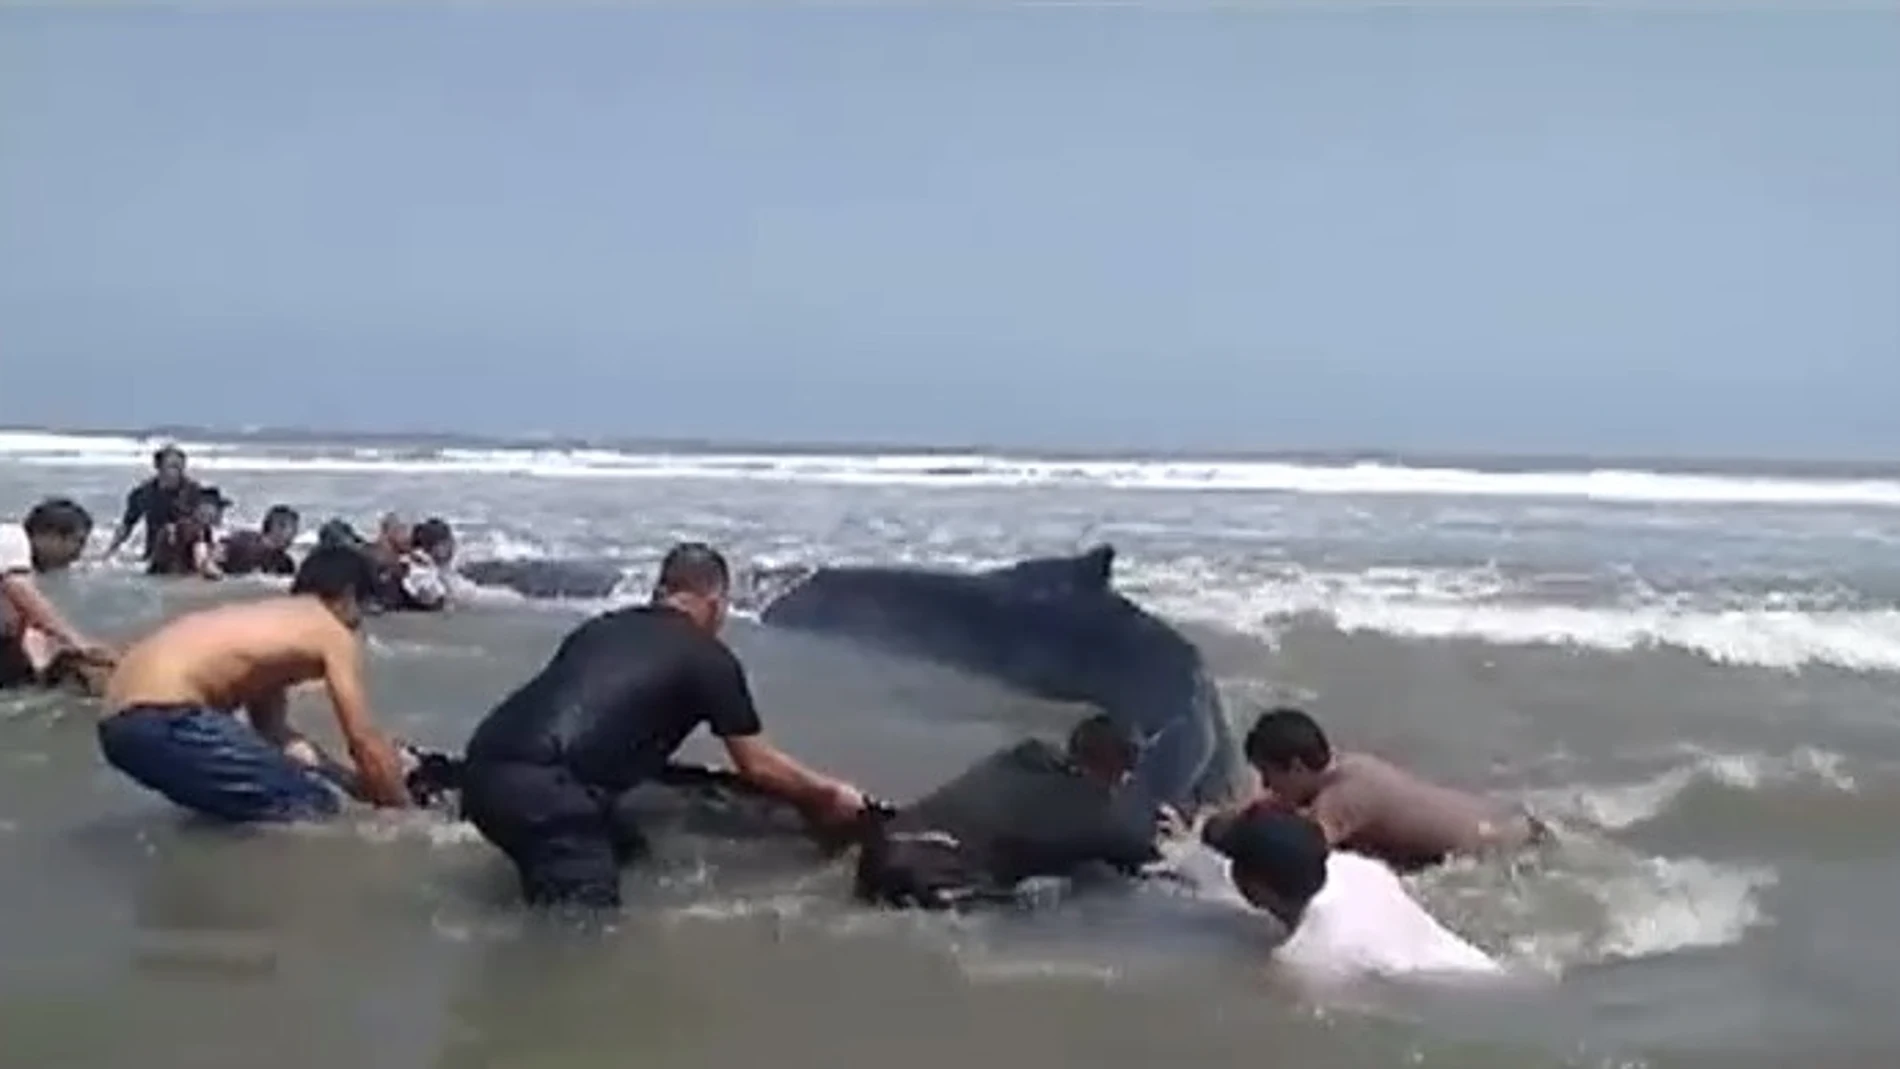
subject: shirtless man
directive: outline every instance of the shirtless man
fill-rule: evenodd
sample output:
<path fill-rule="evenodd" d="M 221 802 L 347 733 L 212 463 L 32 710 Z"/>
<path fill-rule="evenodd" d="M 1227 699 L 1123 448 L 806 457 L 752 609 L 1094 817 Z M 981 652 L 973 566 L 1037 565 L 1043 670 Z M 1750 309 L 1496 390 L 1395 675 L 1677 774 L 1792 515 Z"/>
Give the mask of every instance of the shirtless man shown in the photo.
<path fill-rule="evenodd" d="M 1263 712 L 1244 739 L 1244 753 L 1267 789 L 1266 804 L 1303 812 L 1320 826 L 1329 845 L 1374 857 L 1404 872 L 1441 864 L 1447 857 L 1513 850 L 1542 839 L 1548 833 L 1542 824 L 1524 813 L 1507 810 L 1474 795 L 1426 782 L 1371 754 L 1335 752 L 1324 732 L 1310 716 L 1296 709 L 1282 708 Z M 1231 816 L 1214 818 L 1215 825 Z"/>
<path fill-rule="evenodd" d="M 0 688 L 50 683 L 61 654 L 67 654 L 68 669 L 82 676 L 111 663 L 114 651 L 92 640 L 70 624 L 39 588 L 35 576 L 67 569 L 82 554 L 94 524 L 86 509 L 65 498 L 50 498 L 33 507 L 20 523 L 0 523 Z"/>
<path fill-rule="evenodd" d="M 370 583 L 363 555 L 339 546 L 312 551 L 295 576 L 290 595 L 208 609 L 176 618 L 126 651 L 106 686 L 106 713 L 97 730 L 106 761 L 137 782 L 185 808 L 232 822 L 276 822 L 329 817 L 341 808 L 335 787 L 374 805 L 399 808 L 410 805 L 399 749 L 372 722 L 362 678 L 358 596 Z M 343 767 L 294 730 L 287 720 L 287 690 L 317 679 L 323 681 L 355 768 Z"/>

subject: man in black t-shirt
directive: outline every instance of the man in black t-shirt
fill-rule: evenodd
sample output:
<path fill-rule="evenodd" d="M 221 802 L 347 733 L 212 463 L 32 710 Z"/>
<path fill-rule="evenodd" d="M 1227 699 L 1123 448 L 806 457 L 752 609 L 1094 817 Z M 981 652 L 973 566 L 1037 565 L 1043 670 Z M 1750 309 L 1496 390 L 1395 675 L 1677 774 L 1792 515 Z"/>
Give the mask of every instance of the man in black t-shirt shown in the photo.
<path fill-rule="evenodd" d="M 907 807 L 872 831 L 861 845 L 855 891 L 861 900 L 889 905 L 941 909 L 981 901 L 1009 900 L 1020 881 L 1039 876 L 1075 876 L 1098 864 L 1131 876 L 1162 858 L 1156 844 L 1162 825 L 1135 793 L 1121 791 L 1136 763 L 1137 747 L 1128 734 L 1106 715 L 1085 718 L 1071 733 L 1066 754 L 1041 739 L 1028 740 L 991 755 L 942 788 Z"/>
<path fill-rule="evenodd" d="M 463 815 L 516 865 L 524 896 L 530 904 L 616 907 L 620 902 L 618 869 L 644 848 L 636 831 L 613 817 L 614 802 L 626 790 L 661 773 L 671 755 L 702 721 L 724 742 L 740 781 L 794 805 L 818 828 L 843 828 L 861 817 L 866 801 L 856 788 L 804 768 L 765 739 L 741 663 L 717 636 L 728 611 L 730 572 L 721 554 L 701 543 L 678 544 L 665 556 L 650 604 L 597 615 L 568 634 L 542 671 L 507 697 L 478 725 L 466 749 L 461 801 Z"/>
<path fill-rule="evenodd" d="M 105 550 L 105 556 L 110 557 L 129 539 L 134 528 L 144 525 L 144 546 L 141 559 L 150 560 L 161 538 L 171 525 L 189 516 L 191 500 L 198 487 L 186 475 L 186 453 L 175 445 L 166 445 L 153 453 L 154 475 L 133 488 L 127 495 L 121 520 Z"/>

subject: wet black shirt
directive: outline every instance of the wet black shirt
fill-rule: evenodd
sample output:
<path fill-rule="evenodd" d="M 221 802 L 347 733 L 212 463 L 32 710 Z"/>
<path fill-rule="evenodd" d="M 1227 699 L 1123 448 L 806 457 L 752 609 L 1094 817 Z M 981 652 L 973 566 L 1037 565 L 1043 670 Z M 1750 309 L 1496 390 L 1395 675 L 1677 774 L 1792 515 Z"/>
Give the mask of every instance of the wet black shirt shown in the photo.
<path fill-rule="evenodd" d="M 143 523 L 145 545 L 143 557 L 149 560 L 153 555 L 163 530 L 189 513 L 188 501 L 195 496 L 198 486 L 188 478 L 169 488 L 161 486 L 155 477 L 136 485 L 126 497 L 121 526 L 128 529 L 137 523 Z"/>
<path fill-rule="evenodd" d="M 582 782 L 609 792 L 621 792 L 657 772 L 702 721 L 721 738 L 751 736 L 762 730 L 742 664 L 720 640 L 699 630 L 684 614 L 665 606 L 642 606 L 600 614 L 571 632 L 539 673 L 500 703 L 476 728 L 465 753 L 471 763 L 517 762 L 564 765 Z"/>
<path fill-rule="evenodd" d="M 1066 876 L 1097 862 L 1129 873 L 1159 859 L 1154 818 L 1134 802 L 1134 792 L 1117 793 L 1076 769 L 1059 749 L 1042 740 L 1032 739 L 995 753 L 938 790 L 907 807 L 883 826 L 887 836 L 933 832 L 945 833 L 958 840 L 957 855 L 970 880 L 1008 886 L 1034 876 Z"/>
<path fill-rule="evenodd" d="M 295 571 L 294 561 L 285 550 L 272 547 L 265 542 L 263 534 L 257 531 L 237 531 L 226 537 L 222 542 L 221 566 L 225 574 L 234 576 L 257 573 L 275 575 L 292 575 Z"/>

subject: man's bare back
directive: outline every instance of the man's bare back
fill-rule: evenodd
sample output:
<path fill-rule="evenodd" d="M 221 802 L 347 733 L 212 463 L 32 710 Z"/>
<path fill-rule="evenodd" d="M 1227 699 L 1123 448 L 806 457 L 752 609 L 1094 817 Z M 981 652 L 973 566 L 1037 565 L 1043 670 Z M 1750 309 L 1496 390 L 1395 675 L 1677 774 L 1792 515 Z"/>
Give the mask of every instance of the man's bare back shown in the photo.
<path fill-rule="evenodd" d="M 199 705 L 231 712 L 281 701 L 289 687 L 324 678 L 328 660 L 356 660 L 356 637 L 317 599 L 305 597 L 280 597 L 224 606 L 180 616 L 126 650 L 106 687 L 105 704 L 109 716 L 133 705 Z"/>
<path fill-rule="evenodd" d="M 127 650 L 107 684 L 99 739 L 108 761 L 139 783 L 188 808 L 235 821 L 303 819 L 335 812 L 333 785 L 374 804 L 398 807 L 409 805 L 398 749 L 372 723 L 362 678 L 359 593 L 369 588 L 367 566 L 359 553 L 340 547 L 315 550 L 300 568 L 289 596 L 206 609 L 171 621 Z M 324 683 L 354 769 L 332 760 L 287 723 L 288 690 L 319 679 Z"/>

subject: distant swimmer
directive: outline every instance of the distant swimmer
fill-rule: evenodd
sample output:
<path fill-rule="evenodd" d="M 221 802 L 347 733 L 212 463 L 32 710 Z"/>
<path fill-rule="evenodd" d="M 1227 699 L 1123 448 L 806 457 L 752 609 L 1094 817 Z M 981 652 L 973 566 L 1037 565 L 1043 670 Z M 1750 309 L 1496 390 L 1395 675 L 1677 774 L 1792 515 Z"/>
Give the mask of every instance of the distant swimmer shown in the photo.
<path fill-rule="evenodd" d="M 1133 738 L 1109 716 L 1097 714 L 1084 719 L 1070 732 L 1066 752 L 1035 738 L 995 752 L 946 785 L 873 826 L 860 851 L 854 891 L 860 899 L 885 905 L 939 909 L 1011 899 L 1022 882 L 1035 877 L 1073 877 L 1097 866 L 1132 877 L 1163 858 L 1157 846 L 1161 825 L 1135 792 L 1122 792 L 1136 765 L 1139 750 Z"/>
<path fill-rule="evenodd" d="M 83 676 L 112 663 L 116 653 L 70 624 L 39 588 L 35 577 L 69 568 L 83 553 L 94 523 L 86 509 L 65 498 L 50 498 L 34 506 L 19 523 L 0 523 L 0 688 L 52 684 L 62 668 Z"/>
<path fill-rule="evenodd" d="M 1506 971 L 1495 959 L 1438 923 L 1412 896 L 1392 869 L 1376 860 L 1346 851 L 1330 851 L 1321 828 L 1304 817 L 1259 806 L 1207 832 L 1207 845 L 1228 859 L 1233 887 L 1250 904 L 1276 918 L 1288 934 L 1274 951 L 1274 960 L 1308 981 L 1347 981 L 1366 976 L 1403 977 L 1501 976 Z"/>
<path fill-rule="evenodd" d="M 408 807 L 403 754 L 373 722 L 363 682 L 359 598 L 370 578 L 361 554 L 334 546 L 312 552 L 295 575 L 289 595 L 218 607 L 177 617 L 127 650 L 106 686 L 106 712 L 97 729 L 105 760 L 130 778 L 184 808 L 231 822 L 282 822 L 330 817 L 341 809 L 337 790 L 380 807 Z M 289 688 L 322 680 L 353 764 L 345 767 L 291 727 L 286 707 Z"/>
<path fill-rule="evenodd" d="M 217 533 L 222 525 L 225 512 L 233 503 L 215 486 L 197 485 L 188 489 L 180 498 L 183 514 L 172 522 L 163 526 L 152 543 L 147 572 L 156 576 L 195 576 L 208 579 L 219 579 L 223 574 L 218 554 Z"/>
<path fill-rule="evenodd" d="M 867 802 L 857 788 L 806 769 L 766 740 L 743 666 L 718 637 L 729 609 L 731 576 L 725 557 L 705 544 L 683 543 L 666 553 L 649 604 L 599 614 L 570 632 L 541 671 L 503 700 L 476 728 L 466 750 L 461 799 L 463 816 L 512 861 L 529 904 L 613 908 L 620 904 L 619 869 L 644 851 L 641 833 L 611 812 L 618 797 L 643 781 L 658 778 L 673 753 L 702 722 L 722 740 L 741 781 L 795 805 L 819 829 L 847 826 L 861 817 Z"/>
<path fill-rule="evenodd" d="M 1546 838 L 1548 831 L 1540 821 L 1468 793 L 1429 783 L 1373 755 L 1334 751 L 1327 736 L 1312 718 L 1298 709 L 1282 708 L 1262 713 L 1246 736 L 1242 747 L 1248 761 L 1260 775 L 1272 803 L 1307 813 L 1323 830 L 1330 845 L 1365 854 L 1407 871 L 1433 866 L 1452 856 L 1510 851 Z"/>
<path fill-rule="evenodd" d="M 215 564 L 227 577 L 255 574 L 290 576 L 296 571 L 295 564 L 288 551 L 300 530 L 300 514 L 288 506 L 279 504 L 269 507 L 258 529 L 235 531 L 224 537 L 217 547 Z"/>
<path fill-rule="evenodd" d="M 350 546 L 365 555 L 373 570 L 372 593 L 365 607 L 378 612 L 405 611 L 437 611 L 447 606 L 450 590 L 448 575 L 457 549 L 452 529 L 446 520 L 433 517 L 412 527 L 396 513 L 386 513 L 381 519 L 377 538 L 365 541 L 348 523 L 338 518 L 325 523 L 318 533 L 319 545 Z"/>
<path fill-rule="evenodd" d="M 448 578 L 456 554 L 456 543 L 451 526 L 442 518 L 432 517 L 417 524 L 409 531 L 408 548 L 398 554 L 392 566 L 383 569 L 379 575 L 378 599 L 384 611 L 439 611 L 447 606 L 451 592 Z"/>
<path fill-rule="evenodd" d="M 122 518 L 105 551 L 107 557 L 113 556 L 130 537 L 134 529 L 143 524 L 145 541 L 141 559 L 150 560 L 161 533 L 169 526 L 189 513 L 186 496 L 196 489 L 196 484 L 186 476 L 186 453 L 176 445 L 165 445 L 153 453 L 152 460 L 155 474 L 132 489 L 126 497 Z"/>

